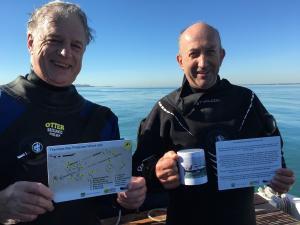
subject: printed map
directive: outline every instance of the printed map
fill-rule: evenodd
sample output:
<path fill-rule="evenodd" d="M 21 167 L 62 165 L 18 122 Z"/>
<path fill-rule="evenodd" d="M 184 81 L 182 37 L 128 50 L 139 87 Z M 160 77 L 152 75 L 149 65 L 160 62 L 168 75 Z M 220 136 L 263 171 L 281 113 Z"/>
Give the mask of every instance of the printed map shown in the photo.
<path fill-rule="evenodd" d="M 54 194 L 54 202 L 60 202 L 115 193 L 128 189 L 126 188 L 131 178 L 132 162 L 131 141 L 127 140 L 118 140 L 116 141 L 112 141 L 96 142 L 76 144 L 51 146 L 47 146 L 47 155 L 48 183 L 50 188 Z"/>

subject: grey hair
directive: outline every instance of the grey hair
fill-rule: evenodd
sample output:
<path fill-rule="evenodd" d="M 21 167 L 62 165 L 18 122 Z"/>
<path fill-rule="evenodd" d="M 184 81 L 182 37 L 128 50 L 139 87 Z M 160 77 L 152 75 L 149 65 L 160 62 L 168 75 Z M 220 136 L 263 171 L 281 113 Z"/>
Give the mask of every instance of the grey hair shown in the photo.
<path fill-rule="evenodd" d="M 39 8 L 35 9 L 33 13 L 31 14 L 27 24 L 27 33 L 33 33 L 38 26 L 38 24 L 42 22 L 45 18 L 55 16 L 55 19 L 62 18 L 68 18 L 71 14 L 75 14 L 80 20 L 85 30 L 86 37 L 87 43 L 89 45 L 90 41 L 94 40 L 93 34 L 93 30 L 88 26 L 87 17 L 86 15 L 80 7 L 79 5 L 67 2 L 64 2 L 59 0 L 55 0 L 43 5 Z"/>

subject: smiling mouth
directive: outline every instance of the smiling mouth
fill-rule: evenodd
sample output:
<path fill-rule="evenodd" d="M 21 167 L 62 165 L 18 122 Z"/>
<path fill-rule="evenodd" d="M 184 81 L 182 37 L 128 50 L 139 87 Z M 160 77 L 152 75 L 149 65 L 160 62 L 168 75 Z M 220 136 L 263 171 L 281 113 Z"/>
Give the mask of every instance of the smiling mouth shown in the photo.
<path fill-rule="evenodd" d="M 208 71 L 197 71 L 196 74 L 204 75 L 208 74 Z"/>
<path fill-rule="evenodd" d="M 198 78 L 196 77 L 203 79 L 205 79 L 207 76 L 208 72 L 206 71 L 199 71 L 201 72 L 196 72 L 195 77 Z"/>
<path fill-rule="evenodd" d="M 66 64 L 61 62 L 53 61 L 52 61 L 54 65 L 55 65 L 59 67 L 64 69 L 68 69 L 72 67 L 70 64 Z"/>

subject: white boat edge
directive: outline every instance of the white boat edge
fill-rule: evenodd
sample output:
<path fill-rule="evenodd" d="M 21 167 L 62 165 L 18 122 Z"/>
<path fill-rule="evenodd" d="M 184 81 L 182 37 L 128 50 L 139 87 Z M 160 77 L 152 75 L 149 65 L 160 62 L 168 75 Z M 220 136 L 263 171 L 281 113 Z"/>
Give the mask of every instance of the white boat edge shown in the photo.
<path fill-rule="evenodd" d="M 300 220 L 300 197 L 298 197 L 288 193 L 280 195 L 279 195 L 273 191 L 270 187 L 266 186 L 264 187 L 259 187 L 257 193 L 259 195 L 263 198 L 267 200 L 271 205 L 281 210 L 295 218 L 299 220 Z"/>

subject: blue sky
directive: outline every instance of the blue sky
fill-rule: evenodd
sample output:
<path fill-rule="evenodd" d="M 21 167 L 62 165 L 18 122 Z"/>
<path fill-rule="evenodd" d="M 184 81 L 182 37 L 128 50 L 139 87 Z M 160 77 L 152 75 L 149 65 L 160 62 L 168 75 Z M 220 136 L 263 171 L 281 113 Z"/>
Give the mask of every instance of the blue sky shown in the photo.
<path fill-rule="evenodd" d="M 75 83 L 121 87 L 146 87 L 179 86 L 183 75 L 176 62 L 178 33 L 185 27 L 197 21 L 204 21 L 214 26 L 220 31 L 223 45 L 227 53 L 220 71 L 220 75 L 234 83 L 240 84 L 259 83 L 300 83 L 300 0 L 251 0 L 246 1 L 186 0 L 179 1 L 171 0 L 75 0 L 71 2 L 79 4 L 88 15 L 90 25 L 95 31 L 96 40 L 87 47 L 82 70 Z M 26 23 L 31 10 L 49 1 L 35 0 L 10 0 L 1 2 L 2 11 L 0 15 L 2 30 L 0 37 L 1 46 L 0 61 L 0 84 L 7 83 L 20 74 L 26 74 L 29 70 L 29 56 L 26 46 Z"/>

